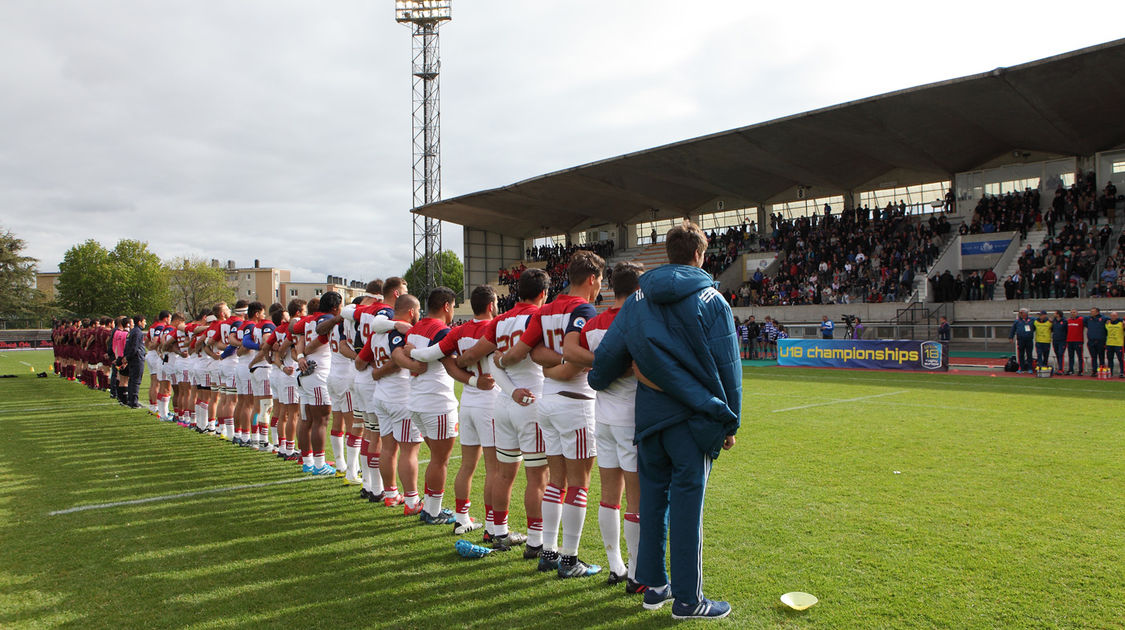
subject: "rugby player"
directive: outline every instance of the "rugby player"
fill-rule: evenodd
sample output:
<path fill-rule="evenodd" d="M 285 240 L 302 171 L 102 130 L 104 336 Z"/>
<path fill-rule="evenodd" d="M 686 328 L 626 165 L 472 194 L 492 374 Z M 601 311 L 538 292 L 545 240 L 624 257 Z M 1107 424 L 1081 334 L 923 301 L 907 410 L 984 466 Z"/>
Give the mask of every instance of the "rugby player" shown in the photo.
<path fill-rule="evenodd" d="M 317 335 L 317 324 L 338 314 L 342 305 L 342 297 L 338 292 L 328 291 L 321 296 L 317 305 L 309 307 L 310 313 L 299 322 L 294 334 L 299 368 L 298 382 L 304 415 L 298 425 L 298 442 L 302 450 L 303 471 L 316 475 L 335 475 L 337 469 L 325 461 L 325 437 L 331 411 L 331 404 L 328 388 L 331 365 L 331 351 L 327 336 Z M 338 461 L 342 454 L 336 453 L 335 457 Z"/>
<path fill-rule="evenodd" d="M 492 361 L 495 368 L 489 372 L 503 393 L 495 403 L 493 424 L 496 460 L 496 481 L 489 487 L 493 518 L 493 535 L 486 537 L 494 549 L 505 551 L 522 541 L 526 542 L 524 559 L 539 559 L 543 541 L 542 500 L 548 481 L 548 472 L 542 433 L 538 421 L 538 407 L 536 401 L 542 393 L 543 377 L 541 367 L 527 357 L 504 366 L 497 365 L 495 359 L 501 352 L 508 351 L 526 330 L 532 318 L 546 300 L 550 282 L 549 274 L 540 269 L 527 269 L 520 275 L 517 287 L 517 296 L 520 300 L 512 309 L 491 320 L 480 340 L 457 357 L 457 365 L 467 367 L 482 361 Z M 508 530 L 508 517 L 512 488 L 522 460 L 524 464 L 526 481 L 524 500 L 528 531 L 526 537 Z"/>
<path fill-rule="evenodd" d="M 640 490 L 637 469 L 637 448 L 633 442 L 634 428 L 634 402 L 637 386 L 636 379 L 629 370 L 605 389 L 596 393 L 595 412 L 595 427 L 601 494 L 598 520 L 610 571 L 606 584 L 614 585 L 626 580 L 626 592 L 632 594 L 643 592 L 646 587 L 635 580 L 636 563 L 639 535 L 639 506 Z M 614 266 L 611 282 L 616 301 L 611 308 L 589 320 L 579 334 L 579 345 L 565 346 L 563 357 L 566 366 L 574 365 L 586 369 L 592 367 L 596 349 L 627 298 L 637 291 L 639 277 L 643 272 L 641 265 L 631 262 L 621 262 Z M 620 507 L 623 491 L 626 501 L 624 532 L 629 561 L 627 567 L 622 560 L 620 547 L 621 529 Z"/>
<path fill-rule="evenodd" d="M 461 464 L 455 480 L 455 521 L 454 534 L 460 535 L 483 527 L 469 515 L 472 478 L 480 459 L 483 449 L 488 452 L 483 493 L 486 513 L 487 534 L 492 537 L 490 483 L 494 481 L 496 465 L 492 421 L 496 392 L 487 361 L 479 361 L 465 369 L 472 375 L 462 393 L 459 412 L 461 424 Z M 454 328 L 438 343 L 425 348 L 414 348 L 409 345 L 411 358 L 426 363 L 469 349 L 482 337 L 496 313 L 497 301 L 494 289 L 487 285 L 478 286 L 471 294 L 470 302 L 475 318 Z"/>

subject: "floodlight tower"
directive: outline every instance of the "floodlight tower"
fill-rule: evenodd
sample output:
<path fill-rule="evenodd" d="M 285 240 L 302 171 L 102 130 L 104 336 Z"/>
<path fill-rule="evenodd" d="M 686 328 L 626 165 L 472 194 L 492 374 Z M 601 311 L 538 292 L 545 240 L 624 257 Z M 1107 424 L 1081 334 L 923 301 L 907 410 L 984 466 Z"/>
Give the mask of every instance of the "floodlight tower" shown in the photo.
<path fill-rule="evenodd" d="M 413 209 L 441 199 L 440 174 L 440 151 L 439 78 L 440 66 L 438 30 L 441 24 L 451 19 L 451 0 L 395 0 L 395 17 L 397 22 L 410 25 L 413 37 L 412 51 L 413 99 Z M 424 297 L 428 291 L 442 284 L 440 257 L 442 242 L 441 221 L 414 213 L 413 223 L 414 260 L 424 260 L 423 287 L 416 287 L 416 294 Z"/>

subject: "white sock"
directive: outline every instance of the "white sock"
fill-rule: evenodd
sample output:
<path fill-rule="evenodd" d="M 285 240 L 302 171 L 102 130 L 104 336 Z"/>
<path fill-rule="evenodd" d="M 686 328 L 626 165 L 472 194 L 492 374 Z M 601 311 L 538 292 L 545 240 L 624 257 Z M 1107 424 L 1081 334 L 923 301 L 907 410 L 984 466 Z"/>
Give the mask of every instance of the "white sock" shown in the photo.
<path fill-rule="evenodd" d="M 444 493 L 438 494 L 432 494 L 426 493 L 423 504 L 423 510 L 433 516 L 437 516 L 441 510 L 441 505 Z"/>
<path fill-rule="evenodd" d="M 160 418 L 164 418 L 168 416 L 169 404 L 169 398 L 163 396 L 158 398 L 157 408 L 157 412 Z"/>
<path fill-rule="evenodd" d="M 325 464 L 325 455 L 323 452 L 313 453 L 313 467 L 323 467 Z"/>
<path fill-rule="evenodd" d="M 208 405 L 204 402 L 197 402 L 195 415 L 196 425 L 200 430 L 205 430 L 207 426 Z"/>
<path fill-rule="evenodd" d="M 615 574 L 622 575 L 626 568 L 621 558 L 620 541 L 621 530 L 620 525 L 620 506 L 608 506 L 604 503 L 599 506 L 598 518 L 599 526 L 610 570 Z"/>
<path fill-rule="evenodd" d="M 380 455 L 369 455 L 367 458 L 371 479 L 369 491 L 376 495 L 384 492 L 384 487 L 382 478 L 380 472 Z M 394 493 L 397 496 L 397 487 Z"/>
<path fill-rule="evenodd" d="M 302 456 L 302 462 L 304 466 L 312 467 L 314 463 L 314 459 L 311 453 L 310 454 Z"/>
<path fill-rule="evenodd" d="M 276 426 L 272 426 L 268 428 L 268 440 L 270 444 L 275 445 L 279 444 L 277 431 Z"/>
<path fill-rule="evenodd" d="M 587 493 L 586 488 L 578 488 L 572 501 L 564 504 L 562 508 L 562 545 L 560 551 L 561 555 L 570 556 L 576 556 L 579 546 L 587 509 L 586 505 Z"/>
<path fill-rule="evenodd" d="M 339 470 L 346 470 L 347 464 L 347 460 L 345 450 L 345 440 L 343 435 L 331 435 L 330 437 L 335 463 L 335 467 Z"/>
<path fill-rule="evenodd" d="M 487 534 L 491 535 L 495 535 L 494 522 L 494 511 L 490 506 L 486 506 L 485 525 L 484 529 Z"/>
<path fill-rule="evenodd" d="M 405 506 L 413 509 L 417 506 L 419 501 L 419 497 L 417 492 L 409 492 L 404 495 Z"/>
<path fill-rule="evenodd" d="M 355 478 L 360 470 L 359 459 L 359 446 L 352 446 L 350 442 L 353 441 L 349 438 L 348 443 L 345 447 L 345 460 L 347 470 L 352 478 Z"/>
<path fill-rule="evenodd" d="M 362 467 L 361 476 L 361 487 L 368 492 L 371 492 L 370 484 L 371 478 L 371 471 L 363 462 Z M 366 461 L 366 458 L 363 458 L 362 462 Z"/>
<path fill-rule="evenodd" d="M 274 443 L 269 439 L 269 428 L 265 425 L 259 425 L 258 430 L 259 444 L 263 446 L 270 446 Z"/>
<path fill-rule="evenodd" d="M 360 466 L 363 424 L 353 424 L 353 433 L 346 435 L 347 445 L 347 467 L 349 471 L 356 471 L 360 470 Z"/>
<path fill-rule="evenodd" d="M 562 515 L 562 498 L 563 490 L 553 484 L 549 483 L 545 490 L 542 503 L 543 521 L 543 551 L 558 551 L 558 536 L 560 523 Z"/>
<path fill-rule="evenodd" d="M 636 556 L 639 545 L 639 513 L 625 513 L 624 532 L 629 559 L 628 566 L 628 577 L 635 580 L 636 566 Z"/>

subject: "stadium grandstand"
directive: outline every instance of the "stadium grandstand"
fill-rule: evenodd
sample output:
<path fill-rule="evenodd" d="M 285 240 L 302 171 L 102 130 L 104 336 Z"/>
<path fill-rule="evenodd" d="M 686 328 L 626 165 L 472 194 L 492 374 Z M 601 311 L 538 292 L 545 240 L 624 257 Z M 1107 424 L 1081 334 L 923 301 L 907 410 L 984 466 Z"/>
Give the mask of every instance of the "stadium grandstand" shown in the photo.
<path fill-rule="evenodd" d="M 999 342 L 1017 307 L 1053 310 L 1099 302 L 1103 310 L 1125 310 L 1125 208 L 1125 132 L 1119 122 L 1125 87 L 1125 43 L 1123 39 L 1023 64 L 858 100 L 607 159 L 423 206 L 416 212 L 464 226 L 465 287 L 492 283 L 504 297 L 522 269 L 540 266 L 553 274 L 553 293 L 563 289 L 567 256 L 577 248 L 595 249 L 610 261 L 637 260 L 649 267 L 664 263 L 662 235 L 684 217 L 697 222 L 712 237 L 705 264 L 740 317 L 768 315 L 808 327 L 811 336 L 822 314 L 858 314 L 880 337 L 911 338 L 931 335 L 941 314 L 956 322 L 955 342 Z"/>

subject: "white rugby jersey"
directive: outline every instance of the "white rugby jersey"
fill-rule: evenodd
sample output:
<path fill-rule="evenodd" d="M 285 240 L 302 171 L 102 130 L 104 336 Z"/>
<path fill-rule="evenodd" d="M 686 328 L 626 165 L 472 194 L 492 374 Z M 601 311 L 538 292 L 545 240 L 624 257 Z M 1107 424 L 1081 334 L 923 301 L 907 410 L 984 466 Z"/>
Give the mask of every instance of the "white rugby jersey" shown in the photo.
<path fill-rule="evenodd" d="M 316 372 L 328 375 L 331 365 L 331 348 L 329 344 L 327 335 L 321 336 L 316 333 L 316 328 L 318 323 L 333 316 L 325 313 L 317 313 L 306 317 L 302 321 L 302 333 L 305 337 L 306 361 L 313 360 L 317 363 Z M 318 339 L 321 344 L 318 348 L 310 352 L 308 349 L 313 339 Z"/>
<path fill-rule="evenodd" d="M 595 415 L 596 421 L 607 425 L 635 427 L 635 400 L 637 385 L 637 380 L 630 371 L 627 376 L 623 376 L 612 382 L 606 389 L 596 392 Z M 597 348 L 620 310 L 619 308 L 612 308 L 589 320 L 582 329 L 579 339 L 580 345 L 596 353 Z"/>
<path fill-rule="evenodd" d="M 406 336 L 394 329 L 388 332 L 371 334 L 364 347 L 358 354 L 359 358 L 370 363 L 375 368 L 380 368 L 389 363 L 393 362 L 391 355 L 396 348 L 403 347 L 406 342 Z M 411 377 L 409 371 L 402 369 L 398 369 L 375 382 L 374 398 L 385 402 L 403 405 L 407 403 L 411 390 Z M 366 377 L 370 378 L 370 371 Z"/>
<path fill-rule="evenodd" d="M 522 339 L 529 346 L 534 347 L 541 342 L 548 348 L 562 355 L 564 338 L 566 334 L 581 331 L 587 322 L 597 315 L 596 309 L 582 297 L 569 295 L 559 295 L 550 303 L 540 308 L 528 327 Z M 586 396 L 593 400 L 595 392 L 588 384 L 585 371 L 564 382 L 546 377 L 543 387 L 543 396 L 565 391 Z"/>
<path fill-rule="evenodd" d="M 474 319 L 452 329 L 439 343 L 442 352 L 447 356 L 454 352 L 463 353 L 472 347 L 485 335 L 490 324 L 490 320 L 478 320 Z M 460 401 L 462 406 L 490 409 L 493 408 L 499 387 L 494 387 L 489 390 L 482 390 L 474 386 L 464 385 Z M 491 373 L 491 354 L 464 369 L 475 375 L 479 376 Z M 430 369 L 434 369 L 437 365 L 431 364 Z"/>
<path fill-rule="evenodd" d="M 518 342 L 527 329 L 534 314 L 539 310 L 538 306 L 521 302 L 516 304 L 513 308 L 492 320 L 484 334 L 484 338 L 496 345 L 499 352 L 506 352 Z M 538 398 L 543 390 L 544 378 L 541 367 L 528 357 L 518 363 L 509 366 L 503 370 L 516 387 L 528 389 Z"/>
<path fill-rule="evenodd" d="M 423 373 L 412 378 L 411 389 L 408 406 L 410 411 L 421 413 L 447 413 L 457 408 L 457 401 L 454 389 L 454 380 L 441 364 L 433 364 Z M 428 317 L 422 319 L 406 333 L 406 342 L 416 347 L 428 347 L 441 341 L 451 330 L 443 321 Z"/>

